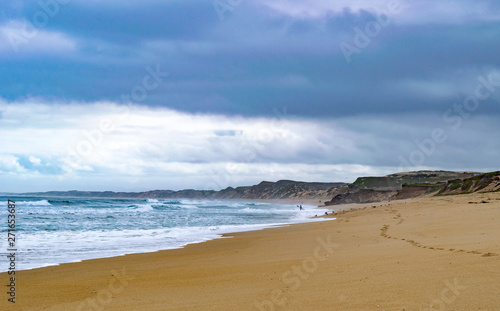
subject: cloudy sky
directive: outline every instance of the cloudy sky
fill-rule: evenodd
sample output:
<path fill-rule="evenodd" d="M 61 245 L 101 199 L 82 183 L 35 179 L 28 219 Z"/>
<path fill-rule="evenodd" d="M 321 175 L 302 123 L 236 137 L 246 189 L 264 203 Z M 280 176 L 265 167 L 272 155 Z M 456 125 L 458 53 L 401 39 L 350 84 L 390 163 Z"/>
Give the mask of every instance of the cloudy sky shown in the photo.
<path fill-rule="evenodd" d="M 0 192 L 17 192 L 78 189 L 85 190 L 140 191 L 154 189 L 220 189 L 228 186 L 249 185 L 265 180 L 291 179 L 309 181 L 353 181 L 357 176 L 380 175 L 402 171 L 425 169 L 492 171 L 499 169 L 500 131 L 500 5 L 498 1 L 470 0 L 337 0 L 144 0 L 138 1 L 92 0 L 44 0 L 40 1 L 2 0 L 0 21 Z"/>

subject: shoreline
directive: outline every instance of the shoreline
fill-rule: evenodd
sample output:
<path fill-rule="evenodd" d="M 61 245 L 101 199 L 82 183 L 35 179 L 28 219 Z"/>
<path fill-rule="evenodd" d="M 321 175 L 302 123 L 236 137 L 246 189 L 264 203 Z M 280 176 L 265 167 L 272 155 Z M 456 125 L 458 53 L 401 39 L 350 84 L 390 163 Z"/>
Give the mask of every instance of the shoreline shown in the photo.
<path fill-rule="evenodd" d="M 177 246 L 147 251 L 131 252 L 126 252 L 121 254 L 99 257 L 83 259 L 76 259 L 71 261 L 58 263 L 46 263 L 42 266 L 15 270 L 18 271 L 27 271 L 52 267 L 56 267 L 65 264 L 79 263 L 90 260 L 114 258 L 128 255 L 153 253 L 161 251 L 166 251 L 184 248 L 189 245 L 193 245 L 219 239 L 225 238 L 229 235 L 244 232 L 256 231 L 279 227 L 285 227 L 290 225 L 323 221 L 322 211 L 322 207 L 316 206 L 312 204 L 304 205 L 306 207 L 313 208 L 319 210 L 318 215 L 309 217 L 303 220 L 297 222 L 281 223 L 257 224 L 234 225 L 229 229 L 222 229 L 214 230 L 214 233 L 210 236 L 203 236 L 197 241 L 182 243 Z M 286 199 L 258 199 L 252 200 L 211 200 L 209 201 L 232 202 L 236 202 L 251 203 L 255 202 L 271 204 L 293 205 L 295 207 L 296 203 L 294 201 Z M 130 200 L 148 200 L 141 198 L 138 199 L 134 198 Z M 197 200 L 195 199 L 178 199 L 181 200 Z M 8 271 L 0 271 L 0 275 L 4 273 Z M 310 200 L 302 202 L 312 203 Z M 39 199 L 43 197 L 31 197 Z M 169 199 L 158 199 L 161 200 L 171 200 Z M 48 197 L 43 199 L 48 201 Z M 99 200 L 103 198 L 95 198 Z M 22 253 L 18 253 L 18 255 L 22 255 Z"/>
<path fill-rule="evenodd" d="M 290 204 L 299 204 L 302 202 L 303 205 L 309 205 L 319 207 L 324 207 L 324 205 L 319 205 L 325 201 L 311 198 L 299 199 L 249 199 L 245 198 L 237 199 L 224 199 L 202 198 L 150 198 L 136 197 L 138 198 L 130 197 L 98 197 L 64 196 L 31 196 L 19 194 L 0 194 L 0 196 L 5 197 L 28 198 L 39 198 L 48 199 L 52 198 L 63 199 L 106 199 L 129 200 L 145 200 L 149 199 L 164 200 L 177 200 L 210 201 L 217 201 L 240 202 L 256 202 L 267 203 Z"/>
<path fill-rule="evenodd" d="M 336 213 L 337 220 L 295 224 L 286 226 L 224 235 L 224 238 L 188 245 L 183 248 L 85 261 L 19 272 L 18 305 L 24 310 L 104 310 L 227 310 L 417 310 L 447 309 L 460 310 L 482 309 L 495 311 L 500 305 L 498 290 L 500 286 L 500 250 L 498 220 L 500 216 L 500 192 L 449 197 L 441 197 L 358 205 L 359 209 Z M 16 310 L 7 304 L 6 299 L 0 299 L 0 310 Z M 4 283 L 5 272 L 0 277 Z"/>

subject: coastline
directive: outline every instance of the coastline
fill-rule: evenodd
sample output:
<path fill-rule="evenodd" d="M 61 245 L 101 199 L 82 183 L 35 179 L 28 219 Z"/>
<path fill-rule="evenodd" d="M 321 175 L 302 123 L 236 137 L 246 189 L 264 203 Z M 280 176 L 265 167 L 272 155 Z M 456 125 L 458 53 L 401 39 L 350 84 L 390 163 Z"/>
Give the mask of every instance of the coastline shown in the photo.
<path fill-rule="evenodd" d="M 500 232 L 496 221 L 500 215 L 500 192 L 457 196 L 418 199 L 351 206 L 356 210 L 337 213 L 337 221 L 323 221 L 228 234 L 221 238 L 177 249 L 92 260 L 18 272 L 18 300 L 15 307 L 7 303 L 7 294 L 0 301 L 0 310 L 89 310 L 226 310 L 384 310 L 418 310 L 441 309 L 466 310 L 477 309 L 496 310 L 500 305 L 500 299 L 497 294 L 500 286 L 500 246 L 497 240 Z M 5 283 L 7 273 L 1 273 L 0 280 Z"/>
<path fill-rule="evenodd" d="M 292 224 L 313 222 L 325 220 L 321 216 L 325 211 L 319 207 L 314 205 L 311 200 L 301 201 L 297 201 L 285 199 L 262 199 L 214 200 L 180 199 L 182 200 L 206 202 L 249 203 L 261 203 L 270 204 L 268 208 L 273 208 L 273 204 L 288 205 L 294 210 L 296 205 L 302 203 L 305 208 L 307 208 L 307 212 L 299 212 L 297 207 L 297 218 L 290 218 L 288 222 L 260 223 L 237 224 L 231 225 L 221 225 L 214 228 L 203 226 L 199 228 L 202 231 L 197 232 L 196 238 L 192 238 L 181 242 L 166 244 L 160 247 L 156 246 L 147 247 L 140 249 L 123 249 L 120 251 L 115 251 L 110 253 L 102 252 L 93 256 L 85 256 L 64 259 L 60 261 L 46 261 L 42 264 L 22 265 L 23 269 L 21 269 L 16 265 L 17 271 L 22 271 L 57 266 L 68 263 L 76 263 L 89 260 L 98 259 L 110 258 L 132 254 L 149 253 L 165 250 L 169 250 L 181 248 L 191 244 L 196 244 L 225 237 L 223 235 L 241 232 L 261 230 L 269 228 L 287 226 Z M 47 197 L 48 198 L 39 197 L 33 197 L 37 199 L 42 198 L 45 200 L 39 201 L 32 201 L 38 203 L 45 201 L 48 206 L 50 201 L 55 198 Z M 2 266 L 0 273 L 8 270 Z M 147 199 L 124 199 L 134 201 Z M 314 210 L 318 209 L 316 217 Z M 103 198 L 94 198 L 101 201 Z M 311 205 L 305 205 L 306 202 Z M 147 243 L 142 243 L 147 246 Z"/>

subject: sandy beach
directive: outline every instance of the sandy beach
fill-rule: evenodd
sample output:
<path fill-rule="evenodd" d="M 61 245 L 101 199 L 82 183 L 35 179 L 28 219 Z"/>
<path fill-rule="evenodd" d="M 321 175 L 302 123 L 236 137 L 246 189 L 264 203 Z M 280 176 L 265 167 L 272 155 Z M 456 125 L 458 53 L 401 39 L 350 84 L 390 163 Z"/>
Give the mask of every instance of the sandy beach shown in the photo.
<path fill-rule="evenodd" d="M 422 199 L 346 206 L 357 210 L 336 213 L 335 220 L 226 235 L 226 238 L 190 245 L 182 249 L 93 260 L 26 271 L 17 271 L 17 300 L 15 304 L 9 303 L 4 289 L 0 303 L 0 310 L 235 310 L 500 310 L 500 192 L 457 196 L 431 197 Z M 0 275 L 2 285 L 8 285 L 5 272 Z"/>

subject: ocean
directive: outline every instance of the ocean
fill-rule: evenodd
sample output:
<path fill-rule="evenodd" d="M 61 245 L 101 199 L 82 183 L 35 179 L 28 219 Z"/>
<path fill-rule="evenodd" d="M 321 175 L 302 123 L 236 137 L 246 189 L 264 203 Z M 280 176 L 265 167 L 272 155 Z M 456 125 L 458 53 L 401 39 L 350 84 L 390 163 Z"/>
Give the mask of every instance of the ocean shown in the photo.
<path fill-rule="evenodd" d="M 7 203 L 9 199 L 15 201 L 16 211 L 15 245 L 17 249 L 16 258 L 16 270 L 24 270 L 92 259 L 178 248 L 191 244 L 218 238 L 224 233 L 247 231 L 302 222 L 318 221 L 322 218 L 310 218 L 316 214 L 323 214 L 322 210 L 312 206 L 305 206 L 301 212 L 296 205 L 268 203 L 174 199 L 119 199 L 22 197 L 22 198 L 0 196 L 0 241 L 1 253 L 8 254 L 8 214 Z M 4 260 L 0 260 L 0 272 L 8 271 L 8 260 L 3 256 Z"/>

